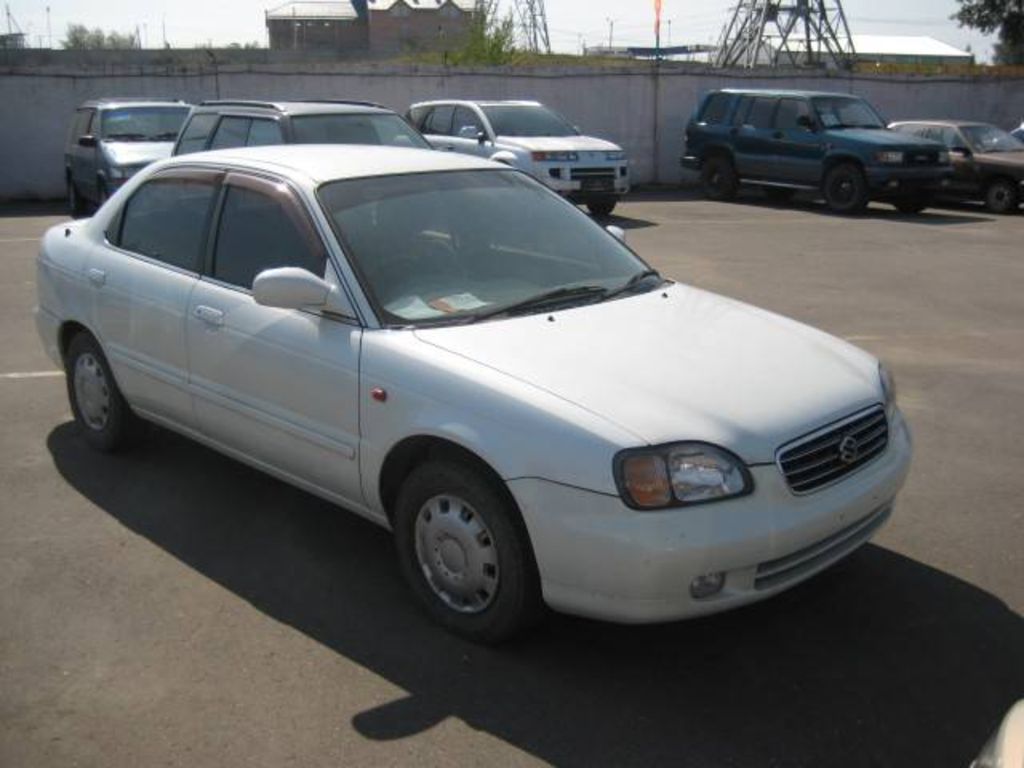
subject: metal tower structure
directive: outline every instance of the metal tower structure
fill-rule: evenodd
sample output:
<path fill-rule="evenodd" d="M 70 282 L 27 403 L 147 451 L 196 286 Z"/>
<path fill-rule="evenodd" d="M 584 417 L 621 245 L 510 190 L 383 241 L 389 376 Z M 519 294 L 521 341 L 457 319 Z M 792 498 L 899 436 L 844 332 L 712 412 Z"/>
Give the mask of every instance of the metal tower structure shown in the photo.
<path fill-rule="evenodd" d="M 527 50 L 535 52 L 547 53 L 551 52 L 548 27 L 544 0 L 514 0 L 514 16 L 519 31 L 519 35 Z"/>
<path fill-rule="evenodd" d="M 841 0 L 738 0 L 729 21 L 722 29 L 715 66 L 732 67 L 779 66 L 849 68 L 853 61 L 855 49 Z"/>

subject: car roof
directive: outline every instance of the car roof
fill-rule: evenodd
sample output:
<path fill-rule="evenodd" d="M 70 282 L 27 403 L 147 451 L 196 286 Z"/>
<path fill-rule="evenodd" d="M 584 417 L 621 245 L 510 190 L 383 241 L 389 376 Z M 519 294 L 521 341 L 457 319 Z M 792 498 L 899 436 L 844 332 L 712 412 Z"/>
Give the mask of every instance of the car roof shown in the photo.
<path fill-rule="evenodd" d="M 924 120 L 903 120 L 892 123 L 893 126 L 918 125 L 961 128 L 964 127 L 976 127 L 989 126 L 992 124 L 974 121 L 939 120 L 922 119 Z"/>
<path fill-rule="evenodd" d="M 100 108 L 105 109 L 127 107 L 189 107 L 188 103 L 180 99 L 144 97 L 105 97 L 101 98 L 88 100 L 79 105 L 78 109 L 87 108 Z"/>
<path fill-rule="evenodd" d="M 441 99 L 430 101 L 420 102 L 413 104 L 411 108 L 444 105 L 456 105 L 463 104 L 476 105 L 481 107 L 490 106 L 527 106 L 536 107 L 543 106 L 540 102 L 533 100 L 478 100 L 456 99 Z"/>
<path fill-rule="evenodd" d="M 194 108 L 194 112 L 216 112 L 232 110 L 238 110 L 258 112 L 272 112 L 289 115 L 370 113 L 375 114 L 393 114 L 392 110 L 375 103 L 366 101 L 330 100 L 282 101 L 251 100 L 205 100 Z"/>
<path fill-rule="evenodd" d="M 199 163 L 206 165 L 226 165 L 295 178 L 300 176 L 314 183 L 354 178 L 463 170 L 482 170 L 509 169 L 506 166 L 474 156 L 421 149 L 364 145 L 298 145 L 294 144 L 225 149 L 177 156 L 161 164 L 162 169 Z"/>
<path fill-rule="evenodd" d="M 812 97 L 839 97 L 861 99 L 856 94 L 846 93 L 804 90 L 770 89 L 729 89 L 716 89 L 714 92 L 743 95 L 759 95 L 779 97 L 807 98 Z"/>

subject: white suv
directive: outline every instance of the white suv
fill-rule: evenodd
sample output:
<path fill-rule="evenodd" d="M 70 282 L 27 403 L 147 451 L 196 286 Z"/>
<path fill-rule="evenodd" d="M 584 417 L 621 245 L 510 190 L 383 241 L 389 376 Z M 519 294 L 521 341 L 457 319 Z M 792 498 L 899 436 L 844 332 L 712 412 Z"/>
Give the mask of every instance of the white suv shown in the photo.
<path fill-rule="evenodd" d="M 475 101 L 445 100 L 416 103 L 409 108 L 408 118 L 435 148 L 492 159 L 526 171 L 551 188 L 574 202 L 585 204 L 594 215 L 607 216 L 614 210 L 619 198 L 629 192 L 629 165 L 622 148 L 606 140 L 583 135 L 563 117 L 536 101 Z"/>

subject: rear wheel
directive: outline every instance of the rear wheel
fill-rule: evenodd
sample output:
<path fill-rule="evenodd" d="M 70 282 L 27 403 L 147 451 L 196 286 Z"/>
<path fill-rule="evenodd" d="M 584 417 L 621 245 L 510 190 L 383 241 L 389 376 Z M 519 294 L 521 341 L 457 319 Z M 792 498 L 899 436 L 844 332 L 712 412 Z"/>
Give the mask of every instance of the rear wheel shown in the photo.
<path fill-rule="evenodd" d="M 738 191 L 739 181 L 731 159 L 724 155 L 713 155 L 703 162 L 701 174 L 701 180 L 705 194 L 709 199 L 719 201 L 726 201 L 734 199 Z"/>
<path fill-rule="evenodd" d="M 610 216 L 616 207 L 618 200 L 614 197 L 603 197 L 601 198 L 593 198 L 586 201 L 586 205 L 591 214 L 595 217 L 602 218 Z"/>
<path fill-rule="evenodd" d="M 1016 211 L 1020 202 L 1018 187 L 1016 183 L 1008 179 L 996 179 L 990 183 L 986 190 L 985 200 L 986 206 L 990 211 L 999 214 L 1007 214 Z"/>
<path fill-rule="evenodd" d="M 860 213 L 867 207 L 869 200 L 867 182 L 861 169 L 853 163 L 843 163 L 831 169 L 826 175 L 823 185 L 823 195 L 828 206 L 833 212 L 846 215 Z"/>
<path fill-rule="evenodd" d="M 129 446 L 142 434 L 143 423 L 131 410 L 118 388 L 108 364 L 99 345 L 89 333 L 80 333 L 71 340 L 66 357 L 66 369 L 69 400 L 74 417 L 86 441 L 93 447 L 102 452 L 113 452 Z"/>
<path fill-rule="evenodd" d="M 917 214 L 921 212 L 931 205 L 931 200 L 930 196 L 924 195 L 918 195 L 899 199 L 893 202 L 894 207 L 900 212 L 906 214 Z"/>
<path fill-rule="evenodd" d="M 429 461 L 415 469 L 403 483 L 395 508 L 394 533 L 402 573 L 421 606 L 438 622 L 451 631 L 478 642 L 497 644 L 533 624 L 542 613 L 539 579 L 527 532 L 513 503 L 487 478 L 470 465 L 446 459 Z"/>

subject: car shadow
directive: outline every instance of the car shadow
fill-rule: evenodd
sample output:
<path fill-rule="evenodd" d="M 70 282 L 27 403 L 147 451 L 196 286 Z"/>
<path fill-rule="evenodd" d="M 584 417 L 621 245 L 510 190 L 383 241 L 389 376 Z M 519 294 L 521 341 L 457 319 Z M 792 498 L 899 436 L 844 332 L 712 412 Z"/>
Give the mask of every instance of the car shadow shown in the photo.
<path fill-rule="evenodd" d="M 387 741 L 409 737 L 453 716 L 544 761 L 561 766 L 739 765 L 762 766 L 967 765 L 1007 707 L 1024 692 L 1024 621 L 992 595 L 938 570 L 871 544 L 831 571 L 769 602 L 717 617 L 652 627 L 622 627 L 555 615 L 522 640 L 495 649 L 473 646 L 438 629 L 415 609 L 399 577 L 389 534 L 368 522 L 173 434 L 157 429 L 135 453 L 104 457 L 87 448 L 70 422 L 50 432 L 46 444 L 61 475 L 72 487 L 120 523 L 255 607 L 405 690 L 406 696 L 356 715 L 350 725 L 366 738 Z"/>
<path fill-rule="evenodd" d="M 866 219 L 900 221 L 928 225 L 946 225 L 973 224 L 993 221 L 994 217 L 990 215 L 980 215 L 969 208 L 956 207 L 951 209 L 944 203 L 936 203 L 918 214 L 908 214 L 900 212 L 891 205 L 884 202 L 873 202 L 863 213 L 852 216 L 834 213 L 821 200 L 809 195 L 799 194 L 793 200 L 784 202 L 775 201 L 752 192 L 739 197 L 737 202 L 755 204 L 759 207 L 800 210 L 840 219 Z"/>

